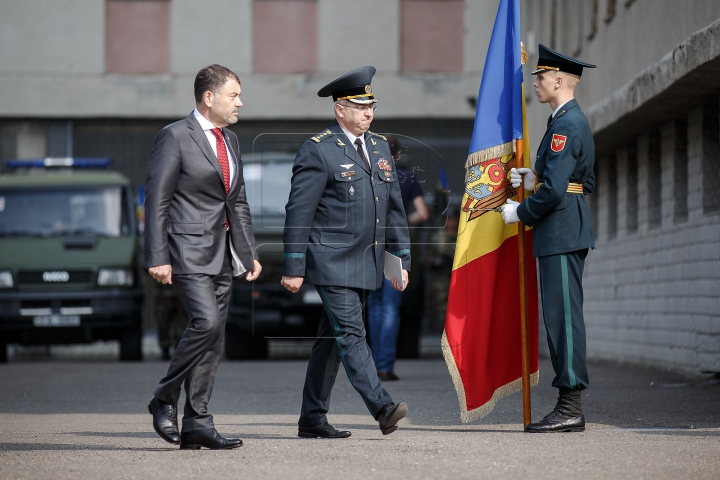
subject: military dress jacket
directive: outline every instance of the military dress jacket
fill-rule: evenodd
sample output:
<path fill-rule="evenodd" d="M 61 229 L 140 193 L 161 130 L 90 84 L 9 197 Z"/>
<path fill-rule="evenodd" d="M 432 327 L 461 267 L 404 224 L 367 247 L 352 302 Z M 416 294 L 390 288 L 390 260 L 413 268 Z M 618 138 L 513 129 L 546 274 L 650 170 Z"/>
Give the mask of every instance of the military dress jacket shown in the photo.
<path fill-rule="evenodd" d="M 309 284 L 374 290 L 382 286 L 385 250 L 402 258 L 403 269 L 410 270 L 410 239 L 397 174 L 385 137 L 367 131 L 364 137 L 371 166 L 364 162 L 336 121 L 328 129 L 307 140 L 299 150 L 294 161 L 291 188 L 287 205 L 284 233 L 284 276 L 302 276 Z"/>
<path fill-rule="evenodd" d="M 550 123 L 538 149 L 535 165 L 536 176 L 540 185 L 536 192 L 528 197 L 517 209 L 518 216 L 524 224 L 533 227 L 533 253 L 535 257 L 559 254 L 589 248 L 595 248 L 594 238 L 589 209 L 585 196 L 593 192 L 595 187 L 594 162 L 595 152 L 593 136 L 586 118 L 575 99 L 565 104 Z M 582 184 L 583 194 L 567 193 L 569 182 Z"/>

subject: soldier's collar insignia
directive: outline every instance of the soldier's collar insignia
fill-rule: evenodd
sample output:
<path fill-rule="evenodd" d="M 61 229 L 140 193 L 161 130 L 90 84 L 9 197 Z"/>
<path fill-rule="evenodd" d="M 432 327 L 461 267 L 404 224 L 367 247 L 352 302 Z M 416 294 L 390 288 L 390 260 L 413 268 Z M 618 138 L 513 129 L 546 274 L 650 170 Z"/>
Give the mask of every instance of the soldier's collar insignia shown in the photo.
<path fill-rule="evenodd" d="M 371 138 L 371 142 L 373 145 L 377 145 L 376 141 L 371 137 L 370 140 Z"/>
<path fill-rule="evenodd" d="M 551 141 L 551 150 L 556 153 L 562 151 L 566 143 L 567 137 L 563 135 L 553 134 Z"/>
<path fill-rule="evenodd" d="M 351 167 L 355 164 L 341 164 L 343 165 L 339 165 L 342 167 L 346 169 L 352 168 Z"/>
<path fill-rule="evenodd" d="M 344 147 L 345 145 L 345 144 L 342 140 L 338 138 L 337 140 L 336 138 L 336 144 L 341 147 Z"/>
<path fill-rule="evenodd" d="M 378 166 L 381 170 L 386 171 L 391 171 L 392 169 L 391 165 L 389 163 L 386 159 L 382 158 L 381 157 L 378 161 Z"/>

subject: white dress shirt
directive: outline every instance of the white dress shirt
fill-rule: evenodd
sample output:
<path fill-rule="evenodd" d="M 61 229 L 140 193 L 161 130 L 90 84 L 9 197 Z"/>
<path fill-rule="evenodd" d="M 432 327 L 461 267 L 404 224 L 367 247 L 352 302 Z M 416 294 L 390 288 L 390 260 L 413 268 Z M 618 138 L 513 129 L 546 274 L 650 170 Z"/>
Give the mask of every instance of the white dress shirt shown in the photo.
<path fill-rule="evenodd" d="M 357 148 L 355 142 L 358 137 L 354 135 L 343 127 L 341 124 L 341 128 L 355 149 Z M 368 167 L 371 168 L 369 164 L 370 158 L 368 153 L 366 144 L 365 139 L 363 134 L 361 138 L 363 151 L 368 162 Z"/>
<path fill-rule="evenodd" d="M 193 113 L 198 121 L 206 136 L 214 154 L 217 156 L 217 137 L 212 133 L 211 129 L 217 128 L 196 109 L 195 109 Z M 229 183 L 232 186 L 235 174 L 235 159 L 231 149 L 225 143 L 225 147 L 228 155 L 230 176 Z M 224 137 L 222 142 L 226 143 Z"/>

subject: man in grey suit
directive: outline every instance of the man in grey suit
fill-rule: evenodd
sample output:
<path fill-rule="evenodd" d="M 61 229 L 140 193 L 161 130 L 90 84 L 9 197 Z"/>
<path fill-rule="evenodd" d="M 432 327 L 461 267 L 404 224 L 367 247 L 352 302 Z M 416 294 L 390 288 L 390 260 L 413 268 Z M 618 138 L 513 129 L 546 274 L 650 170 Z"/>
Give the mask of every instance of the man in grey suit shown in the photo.
<path fill-rule="evenodd" d="M 352 433 L 334 429 L 327 420 L 331 390 L 341 361 L 352 385 L 358 392 L 385 435 L 395 432 L 398 423 L 407 413 L 407 405 L 403 402 L 396 405 L 380 383 L 366 339 L 362 311 L 368 291 L 380 288 L 383 280 L 384 256 L 386 250 L 403 259 L 402 286 L 393 278 L 393 287 L 401 291 L 407 286 L 410 263 L 409 233 L 396 171 L 386 138 L 368 131 L 377 103 L 370 85 L 376 68 L 367 65 L 334 80 L 317 93 L 322 97 L 333 96 L 336 120 L 327 130 L 306 141 L 297 154 L 293 168 L 292 185 L 287 205 L 284 238 L 285 263 L 282 284 L 294 294 L 306 280 L 315 286 L 325 306 L 307 370 L 298 435 L 307 438 L 346 438 Z"/>
<path fill-rule="evenodd" d="M 180 444 L 180 449 L 227 449 L 242 446 L 241 439 L 221 437 L 215 430 L 212 417 L 207 408 L 222 351 L 232 278 L 244 274 L 247 281 L 255 280 L 262 270 L 256 255 L 254 237 L 243 177 L 238 138 L 226 126 L 237 122 L 238 109 L 242 106 L 240 81 L 236 74 L 221 65 L 211 65 L 199 71 L 194 84 L 196 108 L 187 118 L 167 126 L 156 136 L 150 159 L 146 184 L 146 201 L 145 262 L 151 276 L 162 284 L 173 284 L 188 312 L 191 322 L 177 346 L 166 376 L 160 381 L 148 406 L 156 432 L 169 443 Z M 186 394 L 182 432 L 178 433 L 177 404 L 183 382 Z"/>

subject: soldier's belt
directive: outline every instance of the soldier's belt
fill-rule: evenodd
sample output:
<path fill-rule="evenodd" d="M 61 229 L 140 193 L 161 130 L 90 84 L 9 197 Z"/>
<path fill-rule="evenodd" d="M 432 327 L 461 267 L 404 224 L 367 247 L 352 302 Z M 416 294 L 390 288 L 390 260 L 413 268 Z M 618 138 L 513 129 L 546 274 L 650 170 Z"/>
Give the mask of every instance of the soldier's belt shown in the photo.
<path fill-rule="evenodd" d="M 578 194 L 583 194 L 583 185 L 578 183 L 570 182 L 566 191 L 567 193 Z M 538 192 L 537 191 L 543 183 L 537 183 L 537 184 L 534 190 L 534 193 Z"/>

